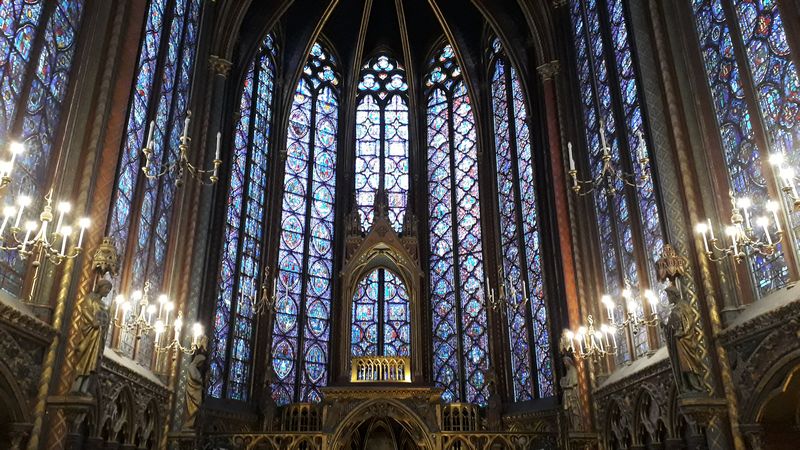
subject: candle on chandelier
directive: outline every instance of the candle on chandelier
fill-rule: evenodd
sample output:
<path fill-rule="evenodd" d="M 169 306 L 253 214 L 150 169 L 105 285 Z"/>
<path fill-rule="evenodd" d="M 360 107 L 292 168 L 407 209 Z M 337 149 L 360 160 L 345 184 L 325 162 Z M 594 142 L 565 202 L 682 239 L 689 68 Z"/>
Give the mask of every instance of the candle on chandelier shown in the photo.
<path fill-rule="evenodd" d="M 34 221 L 28 221 L 25 226 L 26 232 L 25 237 L 22 244 L 21 252 L 25 251 L 26 246 L 29 242 L 32 232 L 36 230 L 38 226 L 36 222 Z"/>
<path fill-rule="evenodd" d="M 7 206 L 3 208 L 3 214 L 4 218 L 0 227 L 0 239 L 4 232 L 8 222 L 16 213 L 16 209 L 12 206 Z"/>
<path fill-rule="evenodd" d="M 183 324 L 182 315 L 179 313 L 174 323 L 174 338 L 175 342 L 180 340 L 180 336 Z"/>
<path fill-rule="evenodd" d="M 199 341 L 199 340 L 203 334 L 203 329 L 202 325 L 198 322 L 195 322 L 192 328 L 193 332 L 192 347 L 196 347 Z"/>
<path fill-rule="evenodd" d="M 570 172 L 575 171 L 575 162 L 573 156 L 573 152 L 572 143 L 568 142 L 567 147 L 568 145 L 569 170 Z"/>
<path fill-rule="evenodd" d="M 116 296 L 115 301 L 115 311 L 114 318 L 117 319 L 119 315 L 120 307 L 125 303 L 125 299 L 123 295 L 122 296 L 121 294 Z"/>
<path fill-rule="evenodd" d="M 602 324 L 600 328 L 600 330 L 603 335 L 605 339 L 606 347 L 610 349 L 610 343 L 609 339 L 610 329 L 606 324 Z"/>
<path fill-rule="evenodd" d="M 158 312 L 158 318 L 161 318 L 163 315 L 164 308 L 168 301 L 168 298 L 166 294 L 161 294 L 158 298 L 159 307 Z"/>
<path fill-rule="evenodd" d="M 639 142 L 639 149 L 638 147 L 639 158 L 640 162 L 645 160 L 646 158 L 646 154 L 644 137 L 642 132 L 643 131 L 639 130 L 637 131 L 637 135 Z M 642 165 L 644 165 L 643 162 Z"/>
<path fill-rule="evenodd" d="M 17 155 L 24 153 L 25 149 L 24 143 L 16 142 L 12 142 L 10 146 L 11 158 L 8 167 L 8 176 L 11 172 L 13 170 L 13 166 L 15 162 Z"/>
<path fill-rule="evenodd" d="M 184 141 L 189 138 L 188 137 L 189 128 L 190 120 L 190 116 L 187 112 L 187 116 L 185 119 L 184 123 L 184 127 L 182 137 L 182 141 Z"/>
<path fill-rule="evenodd" d="M 780 169 L 780 175 L 784 182 L 785 186 L 791 190 L 793 198 L 798 198 L 798 193 L 797 188 L 795 182 L 795 177 L 796 173 L 794 169 L 790 167 Z"/>
<path fill-rule="evenodd" d="M 25 208 L 31 204 L 31 198 L 25 195 L 21 195 L 17 201 L 19 208 L 17 212 L 17 216 L 14 224 L 14 228 L 19 228 L 22 216 Z"/>
<path fill-rule="evenodd" d="M 90 225 L 90 219 L 85 217 L 79 220 L 79 227 L 80 229 L 78 242 L 76 247 L 79 249 L 81 248 L 84 235 L 84 234 L 86 230 Z"/>
<path fill-rule="evenodd" d="M 645 297 L 648 301 L 651 307 L 651 311 L 653 315 L 657 314 L 658 304 L 658 298 L 656 294 L 651 290 L 649 290 L 649 289 L 645 291 Z"/>
<path fill-rule="evenodd" d="M 732 243 L 733 255 L 739 255 L 738 246 L 738 240 L 737 242 L 738 234 L 738 229 L 734 226 L 730 226 L 726 228 L 726 233 L 731 239 Z"/>
<path fill-rule="evenodd" d="M 605 134 L 605 125 L 603 120 L 600 120 L 599 126 L 599 130 L 601 139 L 601 143 L 604 156 L 607 156 L 608 152 L 608 151 Z"/>
<path fill-rule="evenodd" d="M 613 301 L 611 298 L 611 296 L 606 294 L 601 297 L 601 302 L 606 308 L 608 316 L 608 318 L 613 324 L 614 320 L 613 311 L 615 306 Z"/>
<path fill-rule="evenodd" d="M 772 239 L 769 232 L 769 219 L 765 216 L 760 216 L 756 221 L 757 225 L 761 227 L 764 231 L 767 243 L 771 246 L 773 243 Z"/>
<path fill-rule="evenodd" d="M 155 346 L 158 346 L 160 338 L 162 334 L 166 329 L 165 323 L 160 319 L 157 319 L 154 325 L 155 336 L 154 343 Z"/>
<path fill-rule="evenodd" d="M 772 213 L 774 222 L 775 222 L 776 232 L 780 234 L 781 230 L 778 212 L 779 208 L 777 202 L 771 200 L 767 201 L 765 206 L 767 210 Z"/>
<path fill-rule="evenodd" d="M 736 201 L 736 206 L 742 209 L 744 216 L 746 228 L 749 230 L 752 228 L 750 220 L 749 208 L 752 206 L 752 201 L 747 197 L 742 197 Z"/>
<path fill-rule="evenodd" d="M 705 223 L 700 223 L 696 225 L 696 230 L 702 237 L 704 245 L 705 252 L 710 252 L 710 250 L 707 237 L 708 229 L 708 225 Z"/>
<path fill-rule="evenodd" d="M 155 126 L 155 122 L 154 120 L 150 122 L 149 126 L 148 137 L 146 145 L 146 148 L 152 150 L 154 145 L 154 136 Z"/>
<path fill-rule="evenodd" d="M 65 257 L 66 253 L 66 247 L 68 239 L 68 238 L 72 233 L 72 228 L 69 226 L 64 226 L 61 230 L 61 235 L 62 239 L 60 255 Z"/>
<path fill-rule="evenodd" d="M 59 202 L 57 210 L 58 208 L 59 216 L 56 225 L 55 231 L 58 235 L 60 232 L 62 227 L 64 216 L 71 211 L 71 204 L 68 202 Z"/>

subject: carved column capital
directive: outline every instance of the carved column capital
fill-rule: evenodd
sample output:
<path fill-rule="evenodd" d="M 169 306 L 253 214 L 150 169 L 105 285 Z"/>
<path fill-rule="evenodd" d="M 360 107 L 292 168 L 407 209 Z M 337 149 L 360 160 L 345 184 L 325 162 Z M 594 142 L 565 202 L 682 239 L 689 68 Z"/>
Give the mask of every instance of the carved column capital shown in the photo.
<path fill-rule="evenodd" d="M 216 75 L 220 75 L 226 77 L 229 75 L 232 64 L 231 61 L 229 61 L 216 55 L 211 55 L 209 58 L 209 67 Z"/>
<path fill-rule="evenodd" d="M 552 80 L 560 71 L 560 62 L 557 60 L 555 60 L 537 67 L 537 70 L 544 81 Z"/>

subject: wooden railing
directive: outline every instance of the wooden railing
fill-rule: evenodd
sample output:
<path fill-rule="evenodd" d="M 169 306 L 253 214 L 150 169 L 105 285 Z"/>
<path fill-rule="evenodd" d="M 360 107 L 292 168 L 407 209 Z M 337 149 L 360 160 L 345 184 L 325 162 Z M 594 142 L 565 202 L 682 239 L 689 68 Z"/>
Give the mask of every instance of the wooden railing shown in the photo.
<path fill-rule="evenodd" d="M 406 357 L 392 357 L 372 356 L 370 357 L 353 357 L 351 361 L 351 382 L 366 383 L 378 383 L 382 382 L 403 383 L 411 383 L 410 358 Z"/>

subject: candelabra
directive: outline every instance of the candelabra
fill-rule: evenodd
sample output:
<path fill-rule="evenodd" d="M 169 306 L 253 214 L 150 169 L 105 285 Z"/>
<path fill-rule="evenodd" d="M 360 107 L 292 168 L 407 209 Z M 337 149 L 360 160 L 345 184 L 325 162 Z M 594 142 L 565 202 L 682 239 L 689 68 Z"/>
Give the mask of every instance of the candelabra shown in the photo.
<path fill-rule="evenodd" d="M 760 216 L 755 219 L 755 224 L 763 233 L 764 241 L 758 236 L 759 232 L 753 228 L 751 215 L 752 201 L 746 197 L 735 199 L 731 191 L 730 196 L 732 205 L 731 224 L 725 228 L 725 234 L 730 240 L 730 246 L 724 247 L 717 245 L 718 242 L 710 219 L 696 225 L 696 230 L 702 237 L 706 256 L 713 262 L 719 262 L 730 256 L 738 263 L 748 255 L 744 250 L 749 250 L 753 253 L 768 256 L 774 254 L 779 243 L 783 240 L 784 232 L 781 228 L 779 217 L 779 205 L 772 200 L 765 202 L 764 208 L 772 215 L 774 224 L 774 238 L 770 232 L 771 224 L 768 216 Z"/>
<path fill-rule="evenodd" d="M 659 323 L 658 310 L 658 297 L 652 290 L 646 289 L 644 292 L 644 299 L 639 299 L 635 298 L 627 281 L 621 294 L 626 306 L 626 310 L 624 314 L 624 318 L 620 323 L 616 320 L 614 312 L 616 305 L 611 296 L 606 294 L 601 297 L 601 302 L 606 309 L 608 319 L 612 327 L 616 329 L 621 329 L 630 328 L 633 335 L 638 334 L 643 327 L 654 327 Z M 651 311 L 649 317 L 645 316 L 642 306 L 645 302 L 649 303 Z"/>
<path fill-rule="evenodd" d="M 84 234 L 90 223 L 88 218 L 81 218 L 76 222 L 79 233 L 77 241 L 73 248 L 68 250 L 68 244 L 73 237 L 74 227 L 65 224 L 65 216 L 70 213 L 72 206 L 67 202 L 58 202 L 57 207 L 58 217 L 54 228 L 50 232 L 50 225 L 55 219 L 52 203 L 52 189 L 44 198 L 44 205 L 37 220 L 26 220 L 23 226 L 23 217 L 26 209 L 32 205 L 32 200 L 29 196 L 21 195 L 16 199 L 16 207 L 11 205 L 5 206 L 3 210 L 3 219 L 0 225 L 0 249 L 16 251 L 21 259 L 26 260 L 35 254 L 33 265 L 38 267 L 45 258 L 55 265 L 61 264 L 64 260 L 75 258 L 81 253 Z M 24 230 L 24 238 L 20 238 Z"/>
<path fill-rule="evenodd" d="M 250 302 L 252 308 L 256 315 L 260 315 L 263 311 L 268 310 L 274 311 L 277 304 L 279 291 L 277 286 L 281 285 L 284 298 L 299 284 L 299 278 L 290 286 L 282 281 L 278 274 L 274 277 L 272 293 L 268 293 L 269 266 L 264 271 L 258 295 L 255 294 L 255 287 L 251 278 L 248 283 L 242 283 L 240 290 L 242 299 Z"/>
<path fill-rule="evenodd" d="M 171 328 L 166 321 L 156 320 L 154 327 L 155 335 L 154 346 L 157 353 L 162 353 L 174 350 L 179 351 L 188 355 L 193 355 L 201 346 L 201 342 L 205 339 L 203 326 L 199 322 L 195 322 L 192 326 L 192 339 L 189 346 L 183 346 L 181 342 L 182 327 L 184 327 L 182 313 L 179 312 Z M 168 328 L 172 330 L 170 338 Z"/>
<path fill-rule="evenodd" d="M 603 164 L 601 172 L 596 178 L 585 180 L 579 180 L 575 161 L 573 157 L 572 142 L 568 143 L 569 169 L 568 173 L 572 180 L 572 191 L 576 194 L 581 196 L 591 194 L 597 188 L 603 188 L 609 197 L 616 196 L 617 190 L 614 183 L 618 180 L 629 186 L 639 187 L 645 184 L 649 178 L 649 172 L 647 168 L 649 161 L 646 151 L 643 134 L 640 130 L 637 134 L 639 144 L 638 151 L 638 159 L 641 175 L 626 173 L 613 166 L 610 151 L 605 138 L 604 123 L 600 120 L 600 132 L 602 151 L 601 160 Z M 588 189 L 583 188 L 588 185 Z"/>
<path fill-rule="evenodd" d="M 513 283 L 509 280 L 504 280 L 496 296 L 491 286 L 490 286 L 488 276 L 485 279 L 485 286 L 486 294 L 489 306 L 495 311 L 502 306 L 505 306 L 499 310 L 504 314 L 508 308 L 515 309 L 521 305 L 525 305 L 530 301 L 526 282 L 522 280 L 522 298 L 520 299 L 517 291 Z M 499 278 L 503 279 L 502 270 L 499 274 Z"/>
<path fill-rule="evenodd" d="M 175 349 L 187 354 L 194 353 L 203 334 L 203 326 L 199 323 L 195 323 L 192 328 L 193 336 L 190 347 L 184 347 L 181 343 L 181 333 L 184 325 L 182 316 L 180 312 L 175 316 L 174 321 L 170 324 L 170 316 L 175 307 L 166 294 L 158 295 L 157 304 L 151 303 L 149 297 L 151 284 L 148 280 L 144 285 L 144 289 L 132 292 L 129 301 L 122 294 L 115 298 L 116 307 L 112 323 L 115 327 L 135 335 L 137 339 L 154 332 L 155 336 L 154 346 L 157 353 L 161 353 Z M 166 332 L 169 328 L 173 333 Z"/>
<path fill-rule="evenodd" d="M 646 318 L 640 307 L 644 302 L 640 299 L 635 298 L 627 281 L 621 295 L 627 307 L 622 321 L 617 321 L 614 313 L 616 305 L 611 296 L 606 294 L 601 297 L 601 302 L 606 309 L 608 324 L 601 324 L 599 330 L 594 327 L 594 319 L 592 315 L 588 315 L 586 320 L 587 325 L 579 327 L 577 331 L 565 330 L 562 339 L 562 345 L 579 357 L 584 359 L 589 358 L 597 359 L 609 355 L 616 355 L 617 351 L 616 332 L 621 329 L 630 329 L 631 333 L 635 335 L 644 327 L 654 327 L 659 323 L 658 313 L 658 296 L 649 289 L 644 291 L 644 299 L 651 305 L 651 314 Z"/>
<path fill-rule="evenodd" d="M 769 159 L 770 163 L 776 170 L 780 183 L 780 188 L 784 195 L 789 199 L 792 204 L 792 208 L 794 212 L 800 212 L 800 194 L 798 196 L 796 171 L 792 168 L 785 165 L 786 158 L 783 152 L 773 153 Z"/>
<path fill-rule="evenodd" d="M 591 314 L 587 318 L 587 326 L 580 326 L 575 334 L 570 330 L 565 330 L 562 339 L 562 346 L 575 355 L 582 359 L 586 359 L 591 358 L 596 360 L 608 355 L 616 355 L 617 347 L 615 334 L 617 330 L 614 326 L 602 324 L 599 330 L 594 328 L 594 321 Z"/>
<path fill-rule="evenodd" d="M 168 322 L 170 314 L 174 309 L 174 303 L 169 300 L 165 294 L 160 294 L 157 300 L 158 306 L 150 303 L 149 295 L 151 287 L 151 283 L 149 281 L 144 284 L 144 290 L 136 290 L 131 293 L 130 300 L 127 300 L 124 295 L 120 294 L 115 299 L 116 307 L 113 322 L 114 326 L 129 333 L 134 333 L 137 338 L 147 334 L 155 328 L 153 317 L 158 311 L 157 321 Z"/>
<path fill-rule="evenodd" d="M 184 122 L 184 127 L 180 140 L 178 160 L 170 163 L 162 170 L 159 173 L 158 168 L 154 168 L 151 159 L 153 154 L 154 142 L 155 121 L 151 121 L 149 128 L 148 137 L 146 144 L 142 151 L 145 157 L 145 163 L 142 169 L 146 177 L 150 179 L 157 179 L 177 169 L 177 175 L 175 179 L 175 185 L 182 185 L 184 175 L 187 171 L 191 177 L 203 184 L 215 184 L 219 179 L 219 168 L 222 162 L 220 158 L 221 140 L 221 133 L 217 133 L 215 157 L 212 163 L 213 169 L 200 169 L 189 161 L 188 156 L 189 144 L 192 140 L 188 135 L 191 112 L 187 112 L 187 116 Z M 208 176 L 208 182 L 206 182 L 206 176 Z"/>
<path fill-rule="evenodd" d="M 23 143 L 12 141 L 9 146 L 10 159 L 5 161 L 0 161 L 0 191 L 11 184 L 12 180 L 11 176 L 16 158 L 26 150 Z"/>

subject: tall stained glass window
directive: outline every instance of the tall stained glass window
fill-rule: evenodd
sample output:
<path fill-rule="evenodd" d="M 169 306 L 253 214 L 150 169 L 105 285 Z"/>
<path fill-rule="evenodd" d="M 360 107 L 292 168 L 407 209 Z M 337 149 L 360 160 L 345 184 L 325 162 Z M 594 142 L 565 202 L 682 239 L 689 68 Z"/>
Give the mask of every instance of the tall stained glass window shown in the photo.
<path fill-rule="evenodd" d="M 570 9 L 588 163 L 592 178 L 600 177 L 603 170 L 603 154 L 608 151 L 613 165 L 635 175 L 638 181 L 647 173 L 647 181 L 632 187 L 617 179 L 611 180 L 617 195 L 608 195 L 605 189 L 595 189 L 593 196 L 606 293 L 618 298 L 627 286 L 638 299 L 642 297 L 644 289 L 656 289 L 655 262 L 662 252 L 664 243 L 661 218 L 650 164 L 640 165 L 640 155 L 649 155 L 648 131 L 645 124 L 638 78 L 624 0 L 570 0 Z M 643 330 L 617 340 L 619 345 L 618 361 L 625 361 L 648 352 L 648 330 Z M 641 312 L 650 305 L 632 304 L 618 300 L 615 314 L 621 321 L 630 305 Z"/>
<path fill-rule="evenodd" d="M 266 230 L 265 226 L 269 152 L 272 142 L 270 138 L 275 72 L 276 47 L 272 35 L 268 35 L 263 41 L 245 73 L 239 104 L 239 114 L 234 130 L 223 243 L 218 278 L 218 286 L 211 351 L 208 393 L 213 397 L 248 400 L 250 375 L 252 371 L 252 350 L 254 323 L 253 299 L 259 295 L 262 266 L 262 249 Z"/>
<path fill-rule="evenodd" d="M 173 161 L 177 161 L 184 122 L 187 114 L 202 2 L 198 0 L 151 0 L 139 51 L 138 62 L 131 94 L 119 163 L 108 232 L 116 244 L 122 263 L 124 285 L 119 288 L 122 292 L 141 290 L 147 282 L 151 285 L 151 296 L 163 289 L 164 278 L 173 206 L 176 195 L 176 181 L 177 171 L 173 170 L 157 180 L 144 177 L 141 169 L 144 163 L 141 150 L 146 144 L 147 134 L 152 127 L 152 172 L 161 173 Z M 116 346 L 124 353 L 146 366 L 150 366 L 153 346 L 149 335 L 137 340 L 131 333 L 121 332 Z"/>
<path fill-rule="evenodd" d="M 70 83 L 78 33 L 84 9 L 84 0 L 62 0 L 46 2 L 41 0 L 5 0 L 0 2 L 0 94 L 0 146 L 5 150 L 11 141 L 19 141 L 25 143 L 26 151 L 17 161 L 13 185 L 9 187 L 15 194 L 23 193 L 39 199 L 47 185 L 50 165 L 56 160 L 51 153 L 59 138 L 63 107 Z M 16 294 L 20 292 L 24 267 L 13 254 L 0 258 L 0 288 Z"/>
<path fill-rule="evenodd" d="M 279 405 L 300 401 L 320 401 L 320 388 L 326 385 L 328 375 L 331 303 L 332 295 L 335 180 L 336 169 L 338 116 L 339 112 L 338 89 L 340 81 L 335 60 L 331 53 L 319 43 L 314 43 L 296 89 L 289 119 L 280 240 L 278 256 L 278 281 L 276 311 L 272 336 L 272 364 L 277 375 L 273 386 L 273 397 Z"/>
<path fill-rule="evenodd" d="M 707 82 L 710 89 L 728 171 L 731 189 L 736 197 L 749 197 L 756 208 L 761 208 L 769 198 L 764 167 L 769 152 L 783 152 L 790 164 L 796 167 L 800 160 L 800 80 L 795 62 L 800 55 L 800 50 L 790 48 L 781 16 L 781 2 L 762 0 L 693 0 L 691 4 Z M 783 253 L 791 249 L 782 248 L 773 257 L 757 256 L 749 259 L 758 294 L 763 296 L 784 286 L 789 280 L 789 272 Z M 756 142 L 756 128 L 761 128 L 769 141 L 765 149 Z M 800 231 L 800 221 L 792 215 L 794 232 Z M 748 63 L 744 68 L 738 62 L 743 60 Z M 748 99 L 757 99 L 754 105 Z M 761 215 L 760 210 L 751 213 Z"/>
<path fill-rule="evenodd" d="M 495 143 L 502 263 L 506 292 L 512 293 L 518 302 L 516 307 L 509 306 L 507 315 L 514 397 L 517 402 L 554 395 L 550 337 L 541 258 L 535 173 L 527 108 L 518 73 L 508 60 L 499 41 L 495 37 L 492 47 L 494 51 L 491 81 L 492 102 Z M 521 300 L 523 296 L 530 300 L 527 304 Z"/>
<path fill-rule="evenodd" d="M 380 188 L 384 188 L 388 201 L 388 209 L 389 219 L 396 231 L 401 232 L 407 199 L 409 174 L 408 155 L 408 86 L 405 80 L 405 70 L 397 61 L 385 54 L 381 54 L 369 60 L 361 69 L 361 78 L 358 88 L 358 105 L 356 115 L 356 169 L 355 173 L 357 205 L 365 227 L 371 226 L 373 220 L 375 195 Z"/>
<path fill-rule="evenodd" d="M 430 278 L 433 336 L 433 366 L 435 383 L 444 388 L 443 399 L 449 402 L 460 401 L 487 404 L 486 372 L 489 366 L 487 319 L 483 281 L 484 277 L 478 178 L 477 142 L 474 116 L 467 88 L 452 46 L 444 45 L 431 60 L 425 81 L 427 112 L 427 157 L 430 234 Z"/>
<path fill-rule="evenodd" d="M 410 313 L 408 292 L 405 285 L 397 275 L 384 269 L 376 269 L 363 278 L 359 283 L 353 300 L 351 338 L 351 356 L 410 356 Z"/>

